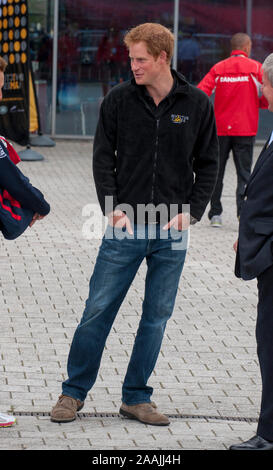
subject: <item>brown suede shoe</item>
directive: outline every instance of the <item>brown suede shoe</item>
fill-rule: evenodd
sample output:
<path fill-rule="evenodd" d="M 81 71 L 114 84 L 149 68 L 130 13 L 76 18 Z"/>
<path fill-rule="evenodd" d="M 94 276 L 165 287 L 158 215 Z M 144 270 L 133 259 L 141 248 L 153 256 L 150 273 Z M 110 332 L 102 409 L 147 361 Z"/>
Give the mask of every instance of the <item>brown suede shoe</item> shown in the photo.
<path fill-rule="evenodd" d="M 156 410 L 156 406 L 154 402 L 150 403 L 143 403 L 135 405 L 127 405 L 122 403 L 120 410 L 120 414 L 130 419 L 134 419 L 139 421 L 145 424 L 160 426 L 166 426 L 170 424 L 170 422 L 166 415 L 160 413 Z"/>
<path fill-rule="evenodd" d="M 57 404 L 53 408 L 51 412 L 51 421 L 56 422 L 70 422 L 76 419 L 77 410 L 78 412 L 84 407 L 84 403 L 77 399 L 64 395 L 60 395 Z"/>

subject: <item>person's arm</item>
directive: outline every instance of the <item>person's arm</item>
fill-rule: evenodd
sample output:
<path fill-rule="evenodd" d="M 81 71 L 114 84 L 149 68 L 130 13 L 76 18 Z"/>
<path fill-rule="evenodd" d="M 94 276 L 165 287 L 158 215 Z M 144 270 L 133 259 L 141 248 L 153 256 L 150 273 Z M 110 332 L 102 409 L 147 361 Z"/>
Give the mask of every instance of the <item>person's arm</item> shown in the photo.
<path fill-rule="evenodd" d="M 190 213 L 195 219 L 200 220 L 212 195 L 216 181 L 218 170 L 219 151 L 215 120 L 213 107 L 208 98 L 205 104 L 203 103 L 201 114 L 201 122 L 196 143 L 194 149 L 193 171 L 195 176 L 193 187 L 188 203 L 190 204 Z"/>
<path fill-rule="evenodd" d="M 213 93 L 216 86 L 217 78 L 217 76 L 214 68 L 213 66 L 210 70 L 200 82 L 197 86 L 197 88 L 201 89 L 204 92 L 209 96 Z"/>
<path fill-rule="evenodd" d="M 264 109 L 268 109 L 268 102 L 266 98 L 265 98 L 263 94 L 260 95 L 262 88 L 262 78 L 263 72 L 262 65 L 260 64 L 258 76 L 259 88 L 260 88 L 259 99 L 259 108 Z"/>
<path fill-rule="evenodd" d="M 195 175 L 195 179 L 191 196 L 189 200 L 190 208 L 190 213 L 179 213 L 166 224 L 162 229 L 166 230 L 173 226 L 177 230 L 187 230 L 191 224 L 193 225 L 200 220 L 211 197 L 216 181 L 218 169 L 218 158 L 219 153 L 213 107 L 207 98 L 206 106 L 203 109 L 203 116 L 201 120 L 201 126 L 194 152 L 195 156 L 193 168 Z"/>
<path fill-rule="evenodd" d="M 0 185 L 3 189 L 7 190 L 10 195 L 21 204 L 21 206 L 32 210 L 42 216 L 47 215 L 50 211 L 50 207 L 44 198 L 42 193 L 30 183 L 28 178 L 23 175 L 23 174 L 10 159 L 6 150 L 6 155 L 0 158 Z"/>
<path fill-rule="evenodd" d="M 93 174 L 98 198 L 103 214 L 106 215 L 107 209 L 105 205 L 106 201 L 106 196 L 113 197 L 113 209 L 118 205 L 116 175 L 116 151 L 117 129 L 117 125 L 116 106 L 113 98 L 111 94 L 106 97 L 101 105 L 99 119 L 95 135 L 93 149 Z"/>
<path fill-rule="evenodd" d="M 109 224 L 116 227 L 126 227 L 129 233 L 133 233 L 130 221 L 126 214 L 119 210 L 114 209 L 119 204 L 117 196 L 116 169 L 116 151 L 117 129 L 117 125 L 116 104 L 112 95 L 110 93 L 104 100 L 101 106 L 99 119 L 95 135 L 93 149 L 93 174 L 98 198 L 103 214 L 108 217 Z M 111 211 L 106 205 L 106 197 L 112 197 Z"/>

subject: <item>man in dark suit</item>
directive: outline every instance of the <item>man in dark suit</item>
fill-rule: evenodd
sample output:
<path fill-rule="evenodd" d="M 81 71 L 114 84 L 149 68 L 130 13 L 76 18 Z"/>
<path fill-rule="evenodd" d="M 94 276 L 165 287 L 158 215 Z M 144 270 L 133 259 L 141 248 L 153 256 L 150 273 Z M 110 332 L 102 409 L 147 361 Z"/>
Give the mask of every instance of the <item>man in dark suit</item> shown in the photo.
<path fill-rule="evenodd" d="M 240 217 L 238 241 L 233 245 L 236 253 L 235 275 L 245 280 L 257 278 L 258 290 L 257 322 L 256 327 L 257 351 L 261 371 L 262 387 L 261 407 L 256 435 L 249 440 L 240 444 L 231 446 L 230 450 L 273 450 L 273 130 L 257 161 L 245 191 L 245 198 Z M 263 94 L 268 102 L 268 109 L 273 113 L 273 53 L 266 58 L 263 64 Z"/>

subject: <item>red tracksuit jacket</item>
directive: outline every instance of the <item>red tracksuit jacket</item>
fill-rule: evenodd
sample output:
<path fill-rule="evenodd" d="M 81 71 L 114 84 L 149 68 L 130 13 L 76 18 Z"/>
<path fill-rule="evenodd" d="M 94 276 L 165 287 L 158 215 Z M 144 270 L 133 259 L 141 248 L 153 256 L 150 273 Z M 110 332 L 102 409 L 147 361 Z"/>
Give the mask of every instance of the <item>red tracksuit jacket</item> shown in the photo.
<path fill-rule="evenodd" d="M 233 50 L 230 57 L 214 65 L 203 79 L 197 86 L 209 96 L 215 91 L 214 111 L 216 120 L 217 132 L 218 136 L 255 136 L 258 128 L 259 108 L 268 108 L 267 100 L 261 95 L 262 73 L 262 64 L 248 57 L 246 53 L 240 50 Z"/>

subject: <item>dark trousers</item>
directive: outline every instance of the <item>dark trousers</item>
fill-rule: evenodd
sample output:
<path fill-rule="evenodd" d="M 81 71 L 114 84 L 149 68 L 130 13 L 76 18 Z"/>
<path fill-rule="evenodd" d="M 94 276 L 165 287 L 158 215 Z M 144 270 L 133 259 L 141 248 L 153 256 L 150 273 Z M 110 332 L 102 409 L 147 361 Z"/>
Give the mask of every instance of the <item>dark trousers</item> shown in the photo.
<path fill-rule="evenodd" d="M 254 137 L 250 136 L 219 136 L 219 168 L 217 180 L 211 200 L 211 207 L 208 216 L 210 220 L 215 215 L 220 215 L 222 211 L 221 197 L 223 188 L 223 182 L 226 165 L 231 150 L 232 152 L 237 174 L 236 204 L 237 206 L 237 216 L 239 216 L 244 196 L 244 192 L 250 176 L 253 156 Z"/>
<path fill-rule="evenodd" d="M 273 264 L 258 277 L 258 312 L 256 330 L 257 350 L 261 373 L 262 383 L 262 391 L 261 406 L 258 425 L 257 434 L 268 440 L 273 441 L 273 288 Z"/>

